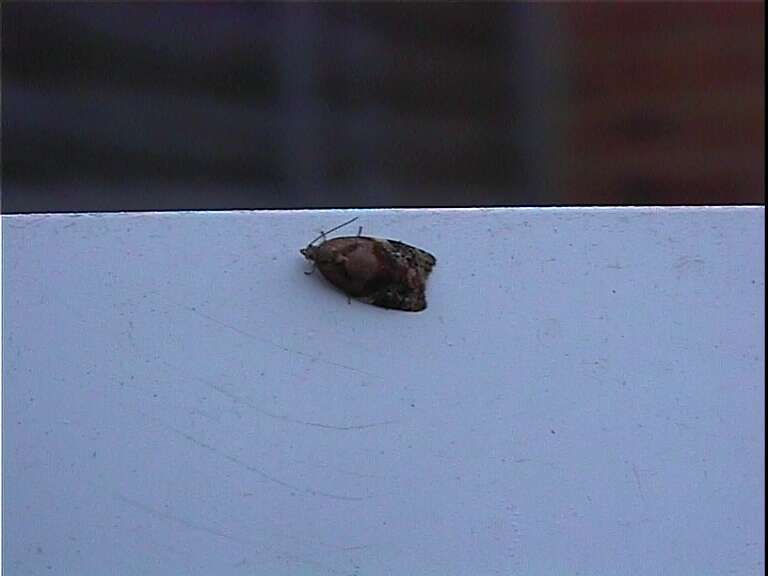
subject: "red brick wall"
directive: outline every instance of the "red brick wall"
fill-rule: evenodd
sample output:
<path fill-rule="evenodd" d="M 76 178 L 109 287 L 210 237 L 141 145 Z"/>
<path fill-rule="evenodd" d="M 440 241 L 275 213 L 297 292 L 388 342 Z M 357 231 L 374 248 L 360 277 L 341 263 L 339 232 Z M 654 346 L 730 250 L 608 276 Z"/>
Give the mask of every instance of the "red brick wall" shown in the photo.
<path fill-rule="evenodd" d="M 657 203 L 661 204 L 744 203 L 765 203 L 764 175 L 764 3 L 723 2 L 719 3 L 594 3 L 572 4 L 566 7 L 572 36 L 571 67 L 571 112 L 568 126 L 566 180 L 570 203 Z"/>

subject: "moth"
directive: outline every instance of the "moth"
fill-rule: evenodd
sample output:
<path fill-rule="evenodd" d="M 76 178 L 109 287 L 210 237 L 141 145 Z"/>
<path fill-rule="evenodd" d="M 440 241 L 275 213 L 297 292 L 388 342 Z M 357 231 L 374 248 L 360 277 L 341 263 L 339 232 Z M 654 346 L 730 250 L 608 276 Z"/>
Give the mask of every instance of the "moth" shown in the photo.
<path fill-rule="evenodd" d="M 305 258 L 313 262 L 313 269 L 305 274 L 311 274 L 317 268 L 328 281 L 352 298 L 380 307 L 414 312 L 423 311 L 427 306 L 425 294 L 426 281 L 436 263 L 436 258 L 428 252 L 399 241 L 362 236 L 362 227 L 358 228 L 358 236 L 338 237 L 327 240 L 326 235 L 357 220 L 355 218 L 321 234 L 300 251 Z M 323 243 L 314 245 L 321 238 Z"/>

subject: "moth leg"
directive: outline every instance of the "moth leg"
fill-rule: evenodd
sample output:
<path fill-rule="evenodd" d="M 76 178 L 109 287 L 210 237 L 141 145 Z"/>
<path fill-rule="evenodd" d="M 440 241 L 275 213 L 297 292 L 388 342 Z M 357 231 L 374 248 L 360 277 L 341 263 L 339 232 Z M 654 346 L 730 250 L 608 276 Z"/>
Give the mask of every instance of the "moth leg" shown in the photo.
<path fill-rule="evenodd" d="M 358 232 L 357 236 L 360 237 L 362 233 L 363 228 L 361 225 L 358 230 Z"/>
<path fill-rule="evenodd" d="M 310 271 L 306 271 L 305 269 L 304 273 L 306 275 L 311 275 L 315 272 L 316 268 L 316 263 L 313 261 L 312 267 Z"/>
<path fill-rule="evenodd" d="M 352 298 L 348 296 L 347 298 L 348 302 L 348 305 L 351 305 L 352 301 Z"/>

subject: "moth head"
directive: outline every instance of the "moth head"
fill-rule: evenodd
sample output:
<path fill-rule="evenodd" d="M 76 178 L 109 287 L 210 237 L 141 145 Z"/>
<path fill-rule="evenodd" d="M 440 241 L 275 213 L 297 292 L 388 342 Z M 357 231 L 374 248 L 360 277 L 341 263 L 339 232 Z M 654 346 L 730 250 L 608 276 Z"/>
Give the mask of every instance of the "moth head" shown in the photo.
<path fill-rule="evenodd" d="M 332 242 L 325 242 L 319 245 L 309 245 L 305 248 L 300 250 L 301 254 L 308 260 L 312 261 L 316 265 L 322 265 L 336 262 L 338 257 L 337 254 L 337 249 L 334 247 Z"/>
<path fill-rule="evenodd" d="M 311 244 L 309 244 L 306 248 L 300 249 L 300 253 L 308 260 L 314 261 L 316 259 L 318 247 Z"/>
<path fill-rule="evenodd" d="M 326 235 L 339 229 L 357 220 L 358 216 L 348 221 L 333 228 L 327 232 L 323 232 L 309 243 L 306 248 L 300 249 L 300 252 L 306 259 L 317 262 L 322 259 L 323 253 L 328 251 L 321 251 L 323 244 L 316 246 L 313 244 L 322 238 L 325 243 Z"/>

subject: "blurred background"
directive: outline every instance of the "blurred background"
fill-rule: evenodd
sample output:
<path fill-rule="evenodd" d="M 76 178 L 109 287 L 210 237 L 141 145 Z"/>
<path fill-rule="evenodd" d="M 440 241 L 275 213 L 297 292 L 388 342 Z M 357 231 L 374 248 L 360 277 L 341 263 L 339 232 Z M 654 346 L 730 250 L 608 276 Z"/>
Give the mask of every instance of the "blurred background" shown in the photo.
<path fill-rule="evenodd" d="M 677 3 L 304 3 L 44 3 L 3 2 L 2 11 L 2 211 L 9 212 L 262 208 L 594 204 L 713 204 L 764 203 L 764 4 L 739 2 Z"/>

